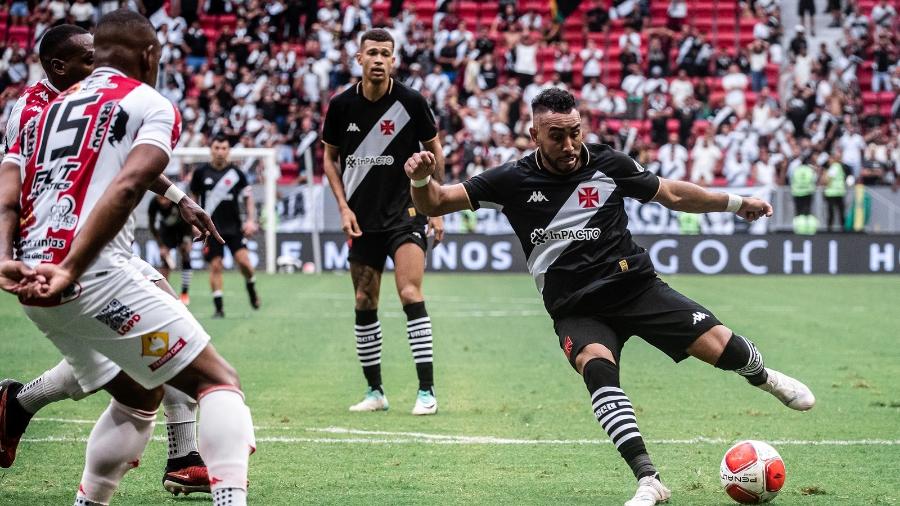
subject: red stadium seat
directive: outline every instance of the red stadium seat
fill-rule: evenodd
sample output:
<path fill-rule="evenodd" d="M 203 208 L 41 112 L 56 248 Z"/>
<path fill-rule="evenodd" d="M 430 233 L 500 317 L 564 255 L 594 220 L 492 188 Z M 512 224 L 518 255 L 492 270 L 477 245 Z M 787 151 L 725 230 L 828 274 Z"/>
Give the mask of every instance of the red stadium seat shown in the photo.
<path fill-rule="evenodd" d="M 30 26 L 10 26 L 6 38 L 9 44 L 16 42 L 18 42 L 19 46 L 23 48 L 31 48 Z"/>

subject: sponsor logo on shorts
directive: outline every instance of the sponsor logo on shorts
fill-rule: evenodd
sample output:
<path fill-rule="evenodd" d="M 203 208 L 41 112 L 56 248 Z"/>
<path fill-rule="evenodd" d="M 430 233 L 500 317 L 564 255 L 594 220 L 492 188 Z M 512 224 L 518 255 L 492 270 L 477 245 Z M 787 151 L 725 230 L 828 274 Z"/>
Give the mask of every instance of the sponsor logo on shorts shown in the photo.
<path fill-rule="evenodd" d="M 166 332 L 153 332 L 155 333 L 146 334 L 141 336 L 142 346 L 142 356 L 147 357 L 163 357 L 169 350 L 169 334 Z"/>
<path fill-rule="evenodd" d="M 112 299 L 95 318 L 109 327 L 120 335 L 126 335 L 141 319 L 141 315 L 136 312 L 116 299 Z"/>
<path fill-rule="evenodd" d="M 187 344 L 183 338 L 179 338 L 177 342 L 173 345 L 157 360 L 148 366 L 151 371 L 155 371 L 162 367 L 182 350 Z"/>
<path fill-rule="evenodd" d="M 538 228 L 533 230 L 530 236 L 532 244 L 538 246 L 550 241 L 579 241 L 598 240 L 601 234 L 601 229 L 597 228 L 571 229 L 567 229 L 556 231 Z"/>
<path fill-rule="evenodd" d="M 570 357 L 573 346 L 573 343 L 570 336 L 566 336 L 564 341 L 563 350 L 567 358 L 572 358 Z"/>
<path fill-rule="evenodd" d="M 695 325 L 700 322 L 707 318 L 709 315 L 705 313 L 701 312 L 694 312 L 692 315 L 693 319 L 693 323 L 691 324 Z"/>

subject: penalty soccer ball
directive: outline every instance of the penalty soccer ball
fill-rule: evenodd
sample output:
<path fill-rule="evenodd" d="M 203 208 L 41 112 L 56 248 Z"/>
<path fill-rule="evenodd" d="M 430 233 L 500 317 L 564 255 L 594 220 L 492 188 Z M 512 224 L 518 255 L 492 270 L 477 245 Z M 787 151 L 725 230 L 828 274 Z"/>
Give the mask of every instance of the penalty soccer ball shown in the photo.
<path fill-rule="evenodd" d="M 771 501 L 778 493 L 785 483 L 785 465 L 779 453 L 771 446 L 763 442 L 751 440 L 745 440 L 737 443 L 726 452 L 721 463 L 720 472 L 721 482 L 727 494 L 738 503 L 747 504 L 757 504 Z"/>

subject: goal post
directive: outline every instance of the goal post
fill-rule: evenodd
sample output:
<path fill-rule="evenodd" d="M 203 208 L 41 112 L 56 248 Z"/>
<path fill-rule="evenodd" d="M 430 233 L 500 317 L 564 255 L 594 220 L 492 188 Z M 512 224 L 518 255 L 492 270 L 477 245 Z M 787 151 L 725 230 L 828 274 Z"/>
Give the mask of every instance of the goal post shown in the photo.
<path fill-rule="evenodd" d="M 264 182 L 263 215 L 265 221 L 261 220 L 261 225 L 264 231 L 265 251 L 264 265 L 267 273 L 276 273 L 277 241 L 277 218 L 276 214 L 277 188 L 277 181 L 280 176 L 280 170 L 278 166 L 275 148 L 247 148 L 235 147 L 230 150 L 230 160 L 235 161 L 251 159 L 258 160 L 264 165 Z M 190 163 L 205 162 L 210 160 L 210 149 L 205 147 L 179 147 L 174 150 L 174 156 L 182 163 Z"/>

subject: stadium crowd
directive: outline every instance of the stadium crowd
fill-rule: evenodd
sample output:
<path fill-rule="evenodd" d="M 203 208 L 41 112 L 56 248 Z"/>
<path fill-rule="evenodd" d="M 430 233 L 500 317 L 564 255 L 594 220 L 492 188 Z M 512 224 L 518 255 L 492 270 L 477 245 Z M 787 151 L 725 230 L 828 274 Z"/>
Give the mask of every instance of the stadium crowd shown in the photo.
<path fill-rule="evenodd" d="M 158 89 L 181 109 L 184 125 L 180 146 L 204 146 L 215 136 L 224 135 L 240 146 L 276 148 L 285 184 L 303 179 L 302 137 L 320 130 L 329 97 L 356 83 L 362 72 L 355 59 L 358 34 L 370 27 L 386 27 L 396 39 L 397 79 L 422 93 L 431 104 L 444 139 L 448 178 L 458 181 L 513 159 L 529 150 L 530 100 L 547 86 L 570 88 L 579 98 L 588 141 L 609 143 L 665 177 L 719 186 L 773 185 L 785 182 L 793 166 L 808 164 L 821 171 L 832 161 L 841 161 L 847 174 L 866 184 L 900 184 L 900 111 L 899 16 L 890 0 L 879 0 L 864 11 L 852 0 L 828 3 L 842 34 L 836 48 L 812 47 L 803 24 L 785 29 L 777 1 L 743 0 L 729 25 L 752 25 L 752 41 L 718 39 L 692 21 L 693 0 L 588 0 L 563 24 L 527 1 L 501 0 L 491 21 L 472 26 L 457 0 L 438 0 L 425 12 L 422 0 L 384 2 L 369 0 L 319 1 L 314 0 L 141 2 L 40 0 L 13 2 L 0 16 L 0 96 L 3 125 L 23 87 L 43 77 L 33 47 L 47 28 L 66 21 L 90 28 L 100 15 L 123 4 L 147 14 L 157 29 L 163 48 Z M 262 177 L 250 162 L 245 167 L 252 182 Z M 316 152 L 314 171 L 321 175 L 321 152 Z M 666 4 L 663 18 L 653 14 L 660 3 Z"/>

